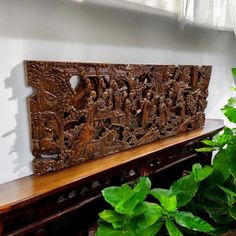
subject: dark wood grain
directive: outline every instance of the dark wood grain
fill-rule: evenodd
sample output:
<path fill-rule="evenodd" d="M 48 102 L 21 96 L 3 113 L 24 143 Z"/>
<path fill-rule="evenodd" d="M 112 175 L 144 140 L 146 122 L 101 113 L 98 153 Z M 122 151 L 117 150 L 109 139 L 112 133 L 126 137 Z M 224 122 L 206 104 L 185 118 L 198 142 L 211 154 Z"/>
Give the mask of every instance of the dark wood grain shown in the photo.
<path fill-rule="evenodd" d="M 3 235 L 3 224 L 1 218 L 0 221 L 0 235 Z"/>
<path fill-rule="evenodd" d="M 187 131 L 202 127 L 205 119 L 204 111 L 207 104 L 208 86 L 211 74 L 211 66 L 189 66 L 185 65 L 177 66 L 172 65 L 108 64 L 80 63 L 32 61 L 25 61 L 27 83 L 34 88 L 34 93 L 29 97 L 32 146 L 32 151 L 35 158 L 33 165 L 36 174 L 44 174 L 51 171 L 55 171 L 87 161 L 100 158 L 107 155 L 142 145 Z M 75 87 L 71 82 L 72 78 L 77 80 Z"/>
<path fill-rule="evenodd" d="M 87 199 L 81 203 L 82 202 L 77 203 L 70 207 L 64 209 L 59 212 L 58 212 L 33 223 L 25 226 L 20 229 L 11 232 L 9 235 L 10 236 L 24 235 L 31 232 L 31 231 L 36 229 L 41 228 L 46 225 L 59 219 L 66 214 L 70 213 L 71 214 L 80 208 L 81 208 L 85 205 L 87 205 L 94 201 L 95 201 L 99 198 L 101 198 L 101 194 Z M 0 235 L 2 235 L 1 233 Z"/>
<path fill-rule="evenodd" d="M 203 164 L 210 163 L 211 153 L 197 153 L 195 149 L 202 146 L 200 141 L 204 138 L 210 138 L 218 131 L 223 128 L 223 124 L 222 120 L 208 120 L 207 118 L 205 127 L 172 137 L 156 141 L 155 142 L 117 153 L 111 155 L 97 160 L 92 160 L 70 168 L 61 171 L 40 176 L 33 175 L 14 181 L 0 185 L 0 235 L 9 236 L 25 236 L 52 235 L 63 236 L 65 235 L 76 236 L 80 235 L 87 236 L 90 228 L 97 221 L 98 213 L 103 209 L 107 207 L 101 195 L 101 190 L 109 186 L 120 185 L 123 183 L 134 183 L 138 177 L 145 175 L 149 176 L 152 181 L 152 187 L 168 187 L 171 183 L 182 175 L 183 170 L 190 170 L 193 163 L 199 162 Z"/>
<path fill-rule="evenodd" d="M 63 190 L 65 187 L 77 182 L 84 182 L 89 178 L 113 169 L 114 168 L 119 168 L 131 162 L 138 161 L 144 157 L 154 154 L 156 155 L 164 150 L 189 142 L 195 139 L 201 139 L 222 128 L 223 124 L 223 120 L 211 120 L 207 119 L 205 127 L 192 131 L 186 132 L 182 134 L 164 139 L 156 141 L 146 145 L 127 150 L 107 156 L 101 159 L 88 162 L 57 172 L 41 176 L 34 176 L 34 175 L 26 177 L 4 184 L 0 185 L 0 214 L 10 211 L 13 208 L 19 207 L 34 201 L 47 195 Z"/>

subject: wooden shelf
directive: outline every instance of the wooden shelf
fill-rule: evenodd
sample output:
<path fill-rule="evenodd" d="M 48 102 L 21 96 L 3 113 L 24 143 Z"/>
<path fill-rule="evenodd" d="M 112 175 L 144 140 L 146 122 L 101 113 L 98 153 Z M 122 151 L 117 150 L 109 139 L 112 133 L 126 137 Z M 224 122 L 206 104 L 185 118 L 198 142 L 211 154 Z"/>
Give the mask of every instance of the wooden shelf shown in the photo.
<path fill-rule="evenodd" d="M 101 195 L 101 190 L 108 186 L 121 185 L 122 183 L 135 181 L 140 176 L 146 175 L 150 177 L 152 181 L 152 186 L 161 187 L 169 186 L 173 181 L 181 176 L 183 171 L 191 168 L 192 164 L 198 162 L 204 165 L 210 162 L 211 153 L 197 153 L 195 149 L 202 146 L 201 141 L 205 138 L 211 138 L 213 135 L 224 127 L 223 120 L 207 119 L 204 128 L 199 129 L 156 141 L 151 143 L 107 156 L 101 159 L 89 161 L 73 167 L 56 172 L 41 176 L 32 175 L 0 185 L 0 236 L 5 235 L 12 236 L 31 235 L 37 235 L 43 231 L 47 233 L 43 235 L 55 235 L 52 229 L 60 228 L 60 224 L 68 217 L 72 219 L 60 235 L 87 235 L 90 225 L 97 221 L 98 213 L 105 207 L 105 203 Z M 75 234 L 71 232 L 75 229 L 77 230 Z"/>
<path fill-rule="evenodd" d="M 146 145 L 127 150 L 107 156 L 101 159 L 91 161 L 60 171 L 41 176 L 36 176 L 34 175 L 26 177 L 4 184 L 0 185 L 0 214 L 8 212 L 13 208 L 19 207 L 34 201 L 46 195 L 60 191 L 69 185 L 79 181 L 83 181 L 92 176 L 113 168 L 118 167 L 130 162 L 151 154 L 156 153 L 184 142 L 188 142 L 193 139 L 200 138 L 222 129 L 223 125 L 223 120 L 211 119 L 206 119 L 206 123 L 204 128 L 199 129 L 168 138 L 156 141 Z"/>

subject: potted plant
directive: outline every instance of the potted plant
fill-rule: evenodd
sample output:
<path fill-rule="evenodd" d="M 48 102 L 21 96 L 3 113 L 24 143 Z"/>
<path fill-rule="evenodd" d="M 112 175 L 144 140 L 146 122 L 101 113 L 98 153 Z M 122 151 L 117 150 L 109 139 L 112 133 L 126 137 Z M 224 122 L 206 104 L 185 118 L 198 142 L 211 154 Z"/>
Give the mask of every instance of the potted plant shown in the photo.
<path fill-rule="evenodd" d="M 211 225 L 201 218 L 181 209 L 189 203 L 197 191 L 200 182 L 209 176 L 212 172 L 212 169 L 209 165 L 202 168 L 200 164 L 195 164 L 188 176 L 185 176 L 176 181 L 169 189 L 163 189 L 159 188 L 151 189 L 151 183 L 148 177 L 141 177 L 136 185 L 133 188 L 126 183 L 119 187 L 111 187 L 105 188 L 102 192 L 104 199 L 114 208 L 100 212 L 99 227 L 96 234 L 98 236 L 112 236 L 125 235 L 130 236 L 134 235 L 145 236 L 163 235 L 167 233 L 172 236 L 178 236 L 185 235 L 181 232 L 196 231 L 207 233 L 215 230 Z M 146 201 L 147 195 L 151 195 L 156 201 Z"/>
<path fill-rule="evenodd" d="M 192 206 L 195 206 L 198 210 L 199 215 L 203 212 L 207 213 L 216 225 L 218 229 L 223 231 L 232 228 L 236 228 L 235 222 L 236 218 L 236 128 L 231 128 L 225 127 L 222 131 L 217 134 L 210 140 L 204 140 L 203 142 L 206 146 L 197 150 L 201 152 L 216 151 L 217 152 L 212 162 L 213 172 L 199 187 L 196 197 L 192 201 Z M 225 116 L 234 124 L 236 124 L 236 97 L 231 97 L 225 106 L 221 109 Z M 236 68 L 233 68 L 232 71 L 234 76 L 236 77 Z M 236 91 L 234 87 L 233 91 Z"/>
<path fill-rule="evenodd" d="M 224 127 L 224 129 L 215 135 L 211 140 L 207 139 L 202 141 L 206 146 L 196 150 L 200 152 L 206 152 L 217 151 L 211 166 L 202 166 L 198 163 L 193 165 L 191 170 L 187 176 L 183 176 L 172 184 L 169 189 L 151 188 L 151 183 L 148 177 L 141 177 L 137 184 L 133 188 L 126 183 L 120 187 L 108 187 L 102 191 L 103 197 L 113 208 L 100 213 L 99 226 L 96 236 L 114 236 L 125 235 L 129 236 L 136 235 L 141 236 L 168 235 L 173 236 L 190 235 L 200 231 L 205 235 L 236 235 L 233 231 L 236 227 L 236 128 L 232 128 Z M 221 109 L 224 114 L 232 123 L 236 124 L 236 97 L 231 97 L 225 106 Z M 236 76 L 236 68 L 231 69 L 235 78 Z"/>

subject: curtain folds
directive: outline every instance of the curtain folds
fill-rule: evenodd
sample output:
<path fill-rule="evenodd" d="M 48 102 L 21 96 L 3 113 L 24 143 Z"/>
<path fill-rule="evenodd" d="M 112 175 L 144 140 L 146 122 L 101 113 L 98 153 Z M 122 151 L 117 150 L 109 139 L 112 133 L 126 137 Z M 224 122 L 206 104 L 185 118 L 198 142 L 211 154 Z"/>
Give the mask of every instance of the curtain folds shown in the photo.
<path fill-rule="evenodd" d="M 235 0 L 181 0 L 182 9 L 179 20 L 183 22 L 183 24 L 188 23 L 205 27 L 209 28 L 213 28 L 217 30 L 234 30 L 233 23 L 235 19 Z"/>
<path fill-rule="evenodd" d="M 236 0 L 122 0 L 130 3 L 137 4 L 156 9 L 166 11 L 167 15 L 171 13 L 173 17 L 177 16 L 179 20 L 182 27 L 183 27 L 187 24 L 190 24 L 208 28 L 213 28 L 217 30 L 225 30 L 234 31 L 236 36 Z"/>
<path fill-rule="evenodd" d="M 146 13 L 166 15 L 178 19 L 183 28 L 186 24 L 190 24 L 202 27 L 211 28 L 218 30 L 234 31 L 236 36 L 236 0 L 72 0 L 75 1 L 85 2 L 96 4 L 100 4 L 109 6 L 129 9 L 146 12 Z"/>

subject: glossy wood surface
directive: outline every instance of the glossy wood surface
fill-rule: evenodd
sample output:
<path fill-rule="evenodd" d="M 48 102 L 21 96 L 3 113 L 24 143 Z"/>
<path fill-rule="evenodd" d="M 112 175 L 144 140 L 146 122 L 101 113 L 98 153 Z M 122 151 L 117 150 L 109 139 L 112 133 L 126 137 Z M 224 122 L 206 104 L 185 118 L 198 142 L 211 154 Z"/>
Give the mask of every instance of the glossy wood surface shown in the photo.
<path fill-rule="evenodd" d="M 206 98 L 208 94 L 208 86 L 210 79 L 212 66 L 168 65 L 126 64 L 82 63 L 76 62 L 25 61 L 25 67 L 27 84 L 34 88 L 33 94 L 29 96 L 29 105 L 31 132 L 32 153 L 35 158 L 33 162 L 34 172 L 39 175 L 73 166 L 83 162 L 96 159 L 155 141 L 161 138 L 173 136 L 184 132 L 202 127 L 205 121 L 204 111 L 207 105 Z M 76 86 L 70 86 L 73 75 L 80 78 Z"/>
<path fill-rule="evenodd" d="M 4 184 L 0 185 L 0 214 L 8 212 L 17 205 L 17 207 L 27 204 L 27 203 L 43 197 L 48 194 L 59 191 L 65 187 L 78 181 L 82 181 L 89 177 L 94 175 L 124 164 L 150 154 L 161 151 L 172 146 L 178 145 L 179 143 L 188 142 L 193 139 L 197 138 L 201 138 L 211 133 L 221 129 L 224 125 L 223 120 L 211 119 L 207 119 L 204 128 L 199 129 L 168 138 L 156 141 L 149 144 L 110 155 L 100 159 L 80 164 L 79 166 L 72 167 L 58 172 L 52 173 L 42 176 L 34 176 L 34 175 L 26 177 Z"/>

